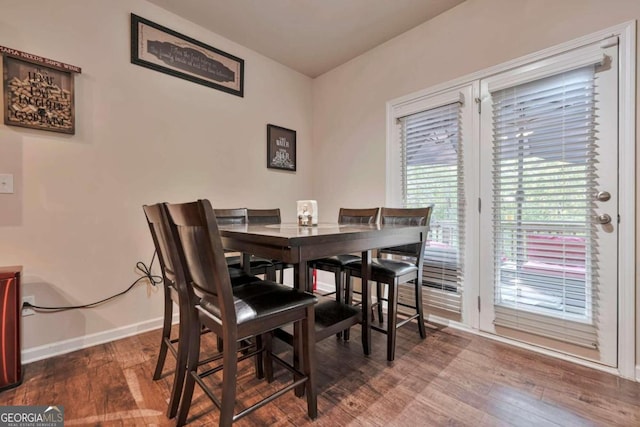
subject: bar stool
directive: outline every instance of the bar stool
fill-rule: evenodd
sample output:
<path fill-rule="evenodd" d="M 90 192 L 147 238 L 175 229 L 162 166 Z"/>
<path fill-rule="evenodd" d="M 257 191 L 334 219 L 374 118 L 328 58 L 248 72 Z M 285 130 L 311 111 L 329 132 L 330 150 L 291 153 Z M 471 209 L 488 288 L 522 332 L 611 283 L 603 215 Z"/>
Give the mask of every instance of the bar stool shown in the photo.
<path fill-rule="evenodd" d="M 163 227 L 162 214 L 163 204 L 143 205 L 144 211 L 158 258 L 163 280 L 164 302 L 164 312 L 160 348 L 153 377 L 154 381 L 161 378 L 168 351 L 176 358 L 176 369 L 167 414 L 169 418 L 175 417 L 178 407 L 186 370 L 187 341 L 179 339 L 186 334 L 186 319 L 181 310 L 178 336 L 171 339 L 171 334 L 173 315 L 173 306 L 174 302 L 180 306 L 179 295 L 175 282 L 175 272 L 169 252 L 166 236 Z M 242 270 L 230 269 L 230 275 L 233 286 L 259 281 L 257 277 L 249 275 Z M 205 329 L 201 333 L 210 332 Z"/>
<path fill-rule="evenodd" d="M 360 256 L 349 254 L 334 256 L 315 260 L 309 263 L 309 269 L 310 273 L 314 269 L 331 272 L 334 276 L 336 291 L 326 293 L 321 296 L 329 296 L 335 294 L 336 302 L 342 302 L 344 297 L 345 270 L 346 266 L 352 263 L 360 261 Z M 377 224 L 380 213 L 380 208 L 354 209 L 340 208 L 338 218 L 339 225 L 360 224 L 366 224 L 370 225 Z"/>
<path fill-rule="evenodd" d="M 281 224 L 281 219 L 280 208 L 274 209 L 247 209 L 247 219 L 249 224 Z M 279 283 L 284 284 L 284 270 L 288 268 L 293 268 L 293 265 L 277 260 L 270 260 L 273 264 L 276 272 L 280 271 Z"/>
<path fill-rule="evenodd" d="M 248 224 L 248 216 L 246 208 L 235 208 L 233 209 L 215 209 L 214 211 L 219 225 L 242 224 Z M 254 256 L 252 255 L 250 259 L 250 273 L 253 275 L 259 275 L 263 274 L 267 280 L 275 280 L 275 265 L 271 260 Z M 227 263 L 230 268 L 241 269 L 241 256 L 228 256 L 226 259 Z"/>
<path fill-rule="evenodd" d="M 220 426 L 228 426 L 239 419 L 297 387 L 304 385 L 307 399 L 307 411 L 310 418 L 315 419 L 317 414 L 314 307 L 317 300 L 313 295 L 269 281 L 260 281 L 232 288 L 214 211 L 207 199 L 198 202 L 174 205 L 167 205 L 169 215 L 170 238 L 175 244 L 177 254 L 172 252 L 174 265 L 182 267 L 176 269 L 176 282 L 180 291 L 197 296 L 201 299 L 183 298 L 191 304 L 183 309 L 188 313 L 189 345 L 187 361 L 187 374 L 177 420 L 178 427 L 184 425 L 187 419 L 196 382 L 220 410 Z M 294 373 L 294 380 L 288 385 L 239 413 L 235 414 L 237 370 L 237 362 L 259 353 L 265 355 L 265 366 L 270 372 L 270 362 L 275 361 Z M 270 332 L 290 322 L 299 324 L 301 345 L 294 345 L 294 360 L 302 356 L 302 373 L 270 351 Z M 223 338 L 225 345 L 224 351 L 207 359 L 211 362 L 222 360 L 222 365 L 198 373 L 201 324 L 206 326 Z M 222 395 L 219 399 L 202 379 L 219 371 L 223 372 Z M 240 342 L 254 336 L 264 336 L 263 344 L 244 355 L 238 356 Z M 267 378 L 273 375 L 267 372 Z"/>
<path fill-rule="evenodd" d="M 409 225 L 423 227 L 420 242 L 415 244 L 379 249 L 377 258 L 371 260 L 371 281 L 387 284 L 388 288 L 388 298 L 384 298 L 379 286 L 378 302 L 387 301 L 387 329 L 372 324 L 370 328 L 387 334 L 387 360 L 394 361 L 395 355 L 396 329 L 406 324 L 412 320 L 417 319 L 420 337 L 424 339 L 426 334 L 422 301 L 422 277 L 424 252 L 433 205 L 422 208 L 410 208 L 404 209 L 382 208 L 381 213 L 381 221 L 382 225 L 391 224 Z M 346 265 L 346 294 L 347 304 L 352 304 L 352 277 L 361 277 L 361 262 L 357 261 Z M 415 302 L 415 306 L 398 302 L 398 289 L 400 284 L 413 282 Z M 397 305 L 414 308 L 416 313 L 399 322 L 397 318 Z M 401 259 L 380 258 L 385 254 L 400 257 Z"/>

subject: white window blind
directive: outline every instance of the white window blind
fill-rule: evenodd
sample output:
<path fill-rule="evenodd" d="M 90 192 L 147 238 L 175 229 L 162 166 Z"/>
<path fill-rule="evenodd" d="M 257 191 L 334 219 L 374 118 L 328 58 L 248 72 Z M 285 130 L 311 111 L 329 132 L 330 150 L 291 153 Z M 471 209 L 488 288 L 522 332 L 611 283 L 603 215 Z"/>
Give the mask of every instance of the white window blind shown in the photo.
<path fill-rule="evenodd" d="M 398 120 L 400 126 L 402 189 L 403 203 L 405 207 L 419 207 L 434 203 L 434 209 L 431 217 L 429 237 L 426 244 L 423 275 L 423 295 L 425 305 L 456 313 L 461 313 L 461 301 L 463 270 L 462 256 L 464 241 L 464 208 L 462 150 L 460 139 L 460 120 L 461 102 L 455 102 L 403 117 Z"/>
<path fill-rule="evenodd" d="M 495 278 L 495 324 L 591 348 L 597 348 L 597 275 L 591 274 L 598 268 L 592 219 L 595 215 L 591 190 L 597 186 L 596 162 L 596 146 L 595 66 L 592 65 L 492 92 L 493 126 L 493 207 Z"/>

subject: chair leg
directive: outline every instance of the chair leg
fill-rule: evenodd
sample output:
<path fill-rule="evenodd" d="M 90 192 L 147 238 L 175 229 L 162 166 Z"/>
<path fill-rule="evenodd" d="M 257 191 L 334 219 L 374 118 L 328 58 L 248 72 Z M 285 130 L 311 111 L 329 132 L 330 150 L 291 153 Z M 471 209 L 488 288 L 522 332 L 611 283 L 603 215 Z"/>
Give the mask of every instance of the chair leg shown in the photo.
<path fill-rule="evenodd" d="M 256 354 L 254 358 L 254 362 L 256 373 L 256 378 L 263 379 L 265 375 L 264 372 L 264 341 L 262 335 L 258 335 L 254 337 L 255 341 L 256 349 L 261 351 Z"/>
<path fill-rule="evenodd" d="M 388 283 L 388 298 L 387 331 L 387 361 L 393 361 L 395 356 L 396 333 L 397 331 L 396 327 L 397 323 L 397 313 L 398 283 Z"/>
<path fill-rule="evenodd" d="M 272 340 L 273 332 L 269 332 L 263 335 L 264 355 L 263 359 L 264 363 L 264 371 L 266 379 L 270 383 L 274 381 L 273 370 L 272 351 L 273 349 L 272 344 Z"/>
<path fill-rule="evenodd" d="M 163 325 L 160 348 L 157 362 L 153 377 L 153 380 L 157 380 L 161 378 L 162 372 L 166 359 L 169 342 L 171 338 L 171 332 L 173 312 L 173 301 L 172 301 L 169 289 L 165 287 L 164 301 L 165 299 Z"/>
<path fill-rule="evenodd" d="M 422 282 L 419 278 L 415 280 L 415 294 L 416 306 L 418 317 L 417 319 L 418 323 L 419 333 L 421 338 L 426 338 L 426 331 L 424 321 L 424 310 L 422 300 Z"/>
<path fill-rule="evenodd" d="M 343 301 L 344 295 L 344 290 L 343 275 L 342 270 L 338 269 L 334 271 L 334 277 L 336 289 L 336 294 L 335 298 L 337 302 L 341 303 Z"/>
<path fill-rule="evenodd" d="M 345 279 L 344 283 L 345 291 L 345 304 L 352 305 L 353 299 L 353 290 L 350 271 L 347 269 L 345 272 Z M 343 330 L 343 341 L 349 341 L 350 337 L 350 328 Z"/>
<path fill-rule="evenodd" d="M 236 395 L 237 373 L 238 356 L 237 347 L 237 342 L 228 343 L 223 356 L 223 379 L 219 426 L 231 426 L 233 422 Z"/>
<path fill-rule="evenodd" d="M 275 267 L 267 267 L 266 270 L 265 275 L 265 279 L 271 281 L 276 281 L 276 272 Z"/>
<path fill-rule="evenodd" d="M 182 393 L 188 366 L 187 367 L 190 338 L 190 329 L 188 324 L 189 320 L 189 316 L 181 310 L 180 314 L 179 333 L 179 339 L 177 353 L 176 367 L 170 399 L 167 412 L 167 417 L 171 419 L 175 417 L 177 413 Z M 200 331 L 197 332 L 198 338 L 196 339 L 200 340 Z M 196 354 L 196 363 L 198 358 Z"/>
<path fill-rule="evenodd" d="M 343 274 L 341 269 L 336 269 L 334 272 L 336 290 L 336 294 L 335 298 L 337 303 L 342 303 L 344 295 L 344 285 L 342 279 Z M 336 338 L 341 339 L 342 337 L 342 331 L 336 333 Z"/>
<path fill-rule="evenodd" d="M 195 384 L 195 377 L 197 374 L 197 370 L 199 359 L 200 341 L 201 337 L 200 330 L 200 322 L 196 315 L 190 317 L 189 333 L 186 337 L 189 343 L 188 348 L 186 379 L 184 384 L 183 393 L 176 423 L 178 427 L 185 425 L 189 411 L 193 395 Z"/>
<path fill-rule="evenodd" d="M 303 326 L 301 321 L 298 321 L 293 324 L 294 331 L 293 342 L 293 365 L 296 370 L 303 373 L 305 372 L 305 360 L 301 358 L 304 356 L 304 348 L 305 343 L 303 334 L 304 334 Z M 295 388 L 295 395 L 298 397 L 303 397 L 305 390 L 305 386 L 303 384 Z M 294 374 L 294 380 L 300 379 L 300 375 Z"/>
<path fill-rule="evenodd" d="M 317 399 L 316 376 L 316 362 L 314 316 L 314 307 L 310 306 L 306 308 L 306 316 L 302 323 L 303 343 L 302 348 L 303 354 L 302 356 L 304 361 L 303 365 L 304 373 L 307 377 L 305 388 L 307 399 L 308 415 L 312 420 L 317 418 Z"/>
<path fill-rule="evenodd" d="M 377 307 L 379 322 L 381 325 L 383 322 L 383 306 L 384 290 L 383 283 L 379 282 L 376 282 Z"/>
<path fill-rule="evenodd" d="M 345 290 L 345 304 L 350 305 L 352 305 L 353 301 L 353 292 L 351 278 L 351 274 L 349 270 L 345 270 L 345 280 L 344 284 Z"/>

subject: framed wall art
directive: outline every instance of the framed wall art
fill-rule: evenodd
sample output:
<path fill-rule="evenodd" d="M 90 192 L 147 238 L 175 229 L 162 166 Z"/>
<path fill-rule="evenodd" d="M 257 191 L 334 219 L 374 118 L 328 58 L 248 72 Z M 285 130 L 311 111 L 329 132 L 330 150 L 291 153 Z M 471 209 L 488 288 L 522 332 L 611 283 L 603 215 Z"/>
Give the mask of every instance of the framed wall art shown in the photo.
<path fill-rule="evenodd" d="M 240 97 L 244 97 L 244 60 L 131 13 L 131 63 L 138 65 L 226 92 Z"/>
<path fill-rule="evenodd" d="M 271 124 L 267 124 L 267 167 L 270 168 L 292 171 L 296 171 L 296 131 Z"/>
<path fill-rule="evenodd" d="M 4 123 L 8 125 L 71 134 L 75 134 L 74 93 L 74 73 L 81 73 L 80 68 L 67 64 L 8 48 L 0 46 L 2 55 L 4 114 Z"/>

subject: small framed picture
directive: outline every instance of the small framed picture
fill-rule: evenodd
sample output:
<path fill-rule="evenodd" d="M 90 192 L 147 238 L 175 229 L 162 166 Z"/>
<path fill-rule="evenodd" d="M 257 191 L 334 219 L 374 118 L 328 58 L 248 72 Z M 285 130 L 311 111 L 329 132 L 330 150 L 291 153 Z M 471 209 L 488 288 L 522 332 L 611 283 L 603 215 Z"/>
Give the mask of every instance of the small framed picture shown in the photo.
<path fill-rule="evenodd" d="M 267 167 L 270 168 L 291 171 L 296 171 L 296 131 L 271 124 L 267 124 Z"/>

